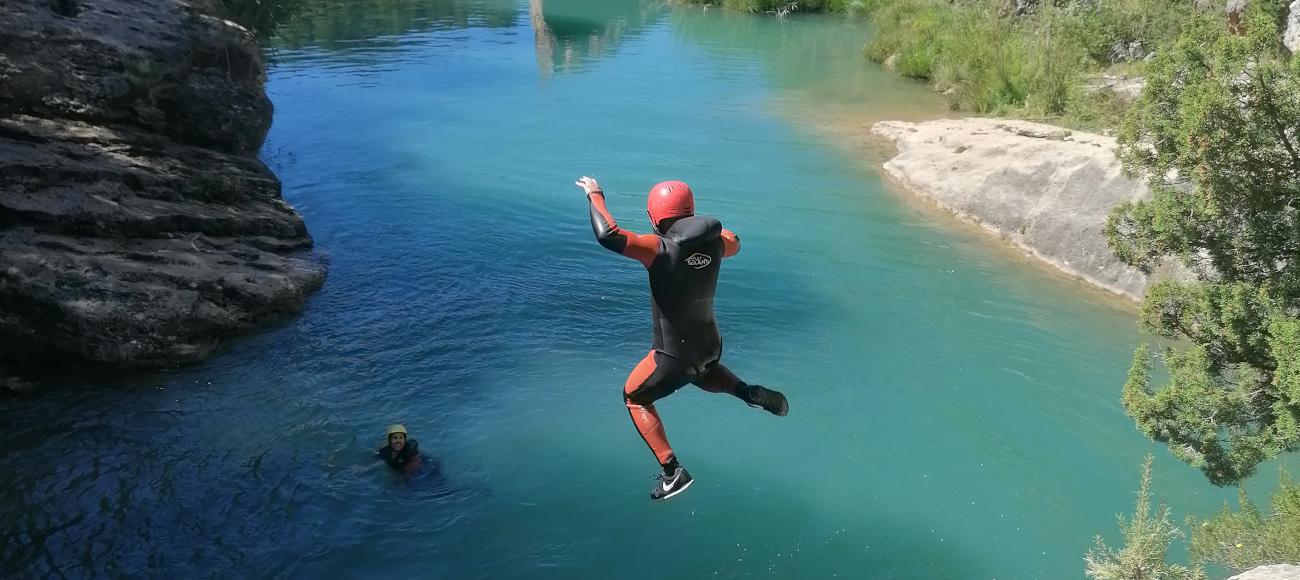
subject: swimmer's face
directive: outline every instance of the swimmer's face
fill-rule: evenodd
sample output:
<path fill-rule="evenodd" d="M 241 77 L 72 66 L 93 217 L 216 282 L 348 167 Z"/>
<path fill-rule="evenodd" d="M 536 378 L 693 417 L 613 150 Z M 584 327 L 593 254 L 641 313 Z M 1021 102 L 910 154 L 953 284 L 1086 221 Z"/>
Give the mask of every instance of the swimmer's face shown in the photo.
<path fill-rule="evenodd" d="M 389 436 L 389 444 L 395 451 L 399 451 L 404 448 L 406 441 L 406 434 L 400 433 L 395 433 Z"/>

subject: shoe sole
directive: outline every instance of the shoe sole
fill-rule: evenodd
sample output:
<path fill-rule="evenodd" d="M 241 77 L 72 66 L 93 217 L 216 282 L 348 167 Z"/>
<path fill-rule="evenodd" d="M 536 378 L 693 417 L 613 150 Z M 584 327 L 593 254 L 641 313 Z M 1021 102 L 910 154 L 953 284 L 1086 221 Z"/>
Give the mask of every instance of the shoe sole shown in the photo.
<path fill-rule="evenodd" d="M 695 482 L 692 478 L 691 480 L 686 483 L 676 490 L 660 498 L 656 499 L 652 499 L 652 501 L 660 502 L 671 498 L 683 492 L 687 489 Z"/>
<path fill-rule="evenodd" d="M 761 405 L 754 403 L 746 403 L 751 407 L 764 410 L 777 416 L 783 417 L 788 415 L 788 408 L 789 410 L 788 399 L 781 393 L 781 402 L 779 408 L 776 410 L 771 410 Z"/>

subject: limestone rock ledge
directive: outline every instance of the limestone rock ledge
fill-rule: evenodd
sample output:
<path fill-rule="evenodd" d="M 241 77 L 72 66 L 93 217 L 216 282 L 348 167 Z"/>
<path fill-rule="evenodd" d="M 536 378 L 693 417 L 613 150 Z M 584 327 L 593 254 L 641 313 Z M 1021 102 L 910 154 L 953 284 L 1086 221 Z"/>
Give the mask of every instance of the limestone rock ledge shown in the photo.
<path fill-rule="evenodd" d="M 1115 156 L 1116 142 L 1113 138 L 1024 121 L 967 117 L 914 123 L 889 121 L 873 124 L 873 133 L 891 140 L 898 154 L 883 165 L 886 172 L 905 187 L 965 219 L 977 223 L 1058 268 L 1095 285 L 1134 300 L 1140 300 L 1152 279 L 1167 275 L 1186 279 L 1189 273 L 1171 263 L 1149 276 L 1117 259 L 1107 245 L 1104 229 L 1110 209 L 1123 201 L 1150 198 L 1146 184 L 1123 175 L 1121 164 Z"/>

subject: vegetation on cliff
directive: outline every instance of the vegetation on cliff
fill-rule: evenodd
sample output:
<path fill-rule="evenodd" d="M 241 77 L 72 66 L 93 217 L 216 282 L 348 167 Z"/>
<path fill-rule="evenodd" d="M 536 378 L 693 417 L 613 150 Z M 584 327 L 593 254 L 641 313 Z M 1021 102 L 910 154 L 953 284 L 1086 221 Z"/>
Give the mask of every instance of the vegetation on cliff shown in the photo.
<path fill-rule="evenodd" d="M 1153 199 L 1117 206 L 1106 229 L 1113 251 L 1128 263 L 1145 268 L 1172 254 L 1203 275 L 1195 283 L 1164 281 L 1149 289 L 1139 318 L 1144 330 L 1184 341 L 1162 355 L 1171 377 L 1163 388 L 1154 388 L 1149 372 L 1149 348 L 1140 346 L 1123 393 L 1124 406 L 1145 434 L 1168 445 L 1174 455 L 1203 471 L 1214 485 L 1234 484 L 1250 476 L 1261 462 L 1300 447 L 1300 261 L 1300 134 L 1300 59 L 1290 59 L 1276 47 L 1276 24 L 1261 9 L 1249 13 L 1246 35 L 1232 35 L 1211 18 L 1198 16 L 1190 20 L 1176 46 L 1161 53 L 1151 67 L 1147 89 L 1132 111 L 1119 138 L 1126 169 L 1149 178 Z"/>
<path fill-rule="evenodd" d="M 977 0 L 953 3 L 937 0 L 867 0 L 866 11 L 877 30 L 865 50 L 869 59 L 884 63 L 905 76 L 925 80 L 948 96 L 953 108 L 987 114 L 1049 120 L 1067 126 L 1092 129 L 1117 124 L 1124 105 L 1123 97 L 1095 82 L 1106 72 L 1122 78 L 1140 75 L 1152 50 L 1174 39 L 1180 22 L 1194 10 L 1192 3 L 1161 0 L 1074 1 L 1037 4 L 1024 3 L 1036 9 L 1018 15 L 1001 0 Z"/>
<path fill-rule="evenodd" d="M 1124 544 L 1120 549 L 1109 548 L 1100 536 L 1084 557 L 1086 573 L 1092 580 L 1135 580 L 1139 579 L 1202 580 L 1208 577 L 1207 568 L 1235 573 L 1271 564 L 1300 562 L 1300 488 L 1284 470 L 1268 505 L 1262 508 L 1249 499 L 1244 489 L 1239 491 L 1239 509 L 1235 511 L 1225 503 L 1221 512 L 1205 520 L 1194 515 L 1186 517 L 1183 528 L 1175 524 L 1172 509 L 1162 501 L 1152 510 L 1151 459 L 1149 455 L 1143 467 L 1133 515 L 1117 517 Z M 1190 563 L 1185 565 L 1167 562 L 1168 555 L 1175 543 L 1187 539 Z"/>

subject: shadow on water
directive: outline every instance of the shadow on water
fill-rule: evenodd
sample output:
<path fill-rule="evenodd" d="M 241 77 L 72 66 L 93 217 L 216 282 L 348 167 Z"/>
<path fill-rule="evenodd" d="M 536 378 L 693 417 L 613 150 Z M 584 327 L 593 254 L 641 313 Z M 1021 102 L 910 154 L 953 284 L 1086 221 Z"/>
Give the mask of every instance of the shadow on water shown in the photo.
<path fill-rule="evenodd" d="M 543 504 L 531 506 L 533 517 L 518 524 L 516 550 L 529 554 L 527 562 L 548 561 L 548 566 L 530 569 L 528 578 L 608 578 L 657 577 L 670 568 L 694 577 L 731 578 L 866 578 L 884 580 L 991 578 L 1000 570 L 982 546 L 942 537 L 932 513 L 909 513 L 895 506 L 873 504 L 867 481 L 859 492 L 825 495 L 822 488 L 799 478 L 773 477 L 728 463 L 703 460 L 692 465 L 698 474 L 695 485 L 682 495 L 663 503 L 648 502 L 645 495 L 651 482 L 630 477 L 597 484 L 575 477 L 574 497 L 553 497 Z M 632 472 L 637 461 L 583 453 L 575 447 L 573 462 L 594 471 L 622 474 Z M 563 541 L 543 539 L 551 528 L 537 523 L 569 519 L 584 522 L 580 528 L 565 528 L 569 534 Z M 518 568 L 484 569 L 485 577 L 520 577 Z M 516 514 L 489 515 L 490 522 L 505 530 Z M 645 552 L 652 540 L 655 558 Z M 673 530 L 669 535 L 649 535 L 662 530 Z M 610 546 L 627 546 L 628 550 L 611 550 Z M 758 496 L 771 500 L 755 502 Z"/>

